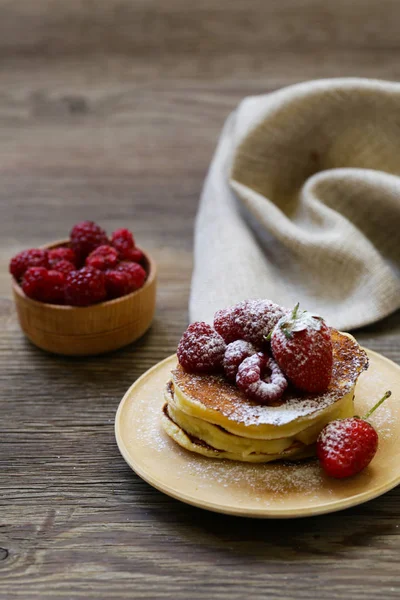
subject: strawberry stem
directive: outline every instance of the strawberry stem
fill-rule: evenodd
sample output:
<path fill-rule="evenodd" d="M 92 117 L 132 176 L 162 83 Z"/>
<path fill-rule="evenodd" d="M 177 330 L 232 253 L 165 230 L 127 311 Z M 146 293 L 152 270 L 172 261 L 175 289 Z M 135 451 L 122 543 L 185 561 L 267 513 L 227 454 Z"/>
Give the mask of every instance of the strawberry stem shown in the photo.
<path fill-rule="evenodd" d="M 372 414 L 385 400 L 391 396 L 392 392 L 389 389 L 384 395 L 362 418 L 365 420 L 367 420 Z"/>
<path fill-rule="evenodd" d="M 291 318 L 294 320 L 296 319 L 299 307 L 299 301 L 295 306 L 292 312 Z"/>

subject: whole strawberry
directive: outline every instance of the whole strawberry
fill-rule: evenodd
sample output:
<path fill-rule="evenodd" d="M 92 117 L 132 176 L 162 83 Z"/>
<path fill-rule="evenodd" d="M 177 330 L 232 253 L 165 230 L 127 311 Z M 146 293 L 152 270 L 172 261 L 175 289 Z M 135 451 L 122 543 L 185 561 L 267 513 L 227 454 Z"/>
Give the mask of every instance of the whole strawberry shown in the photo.
<path fill-rule="evenodd" d="M 375 455 L 378 447 L 378 435 L 375 429 L 366 419 L 373 413 L 376 408 L 390 396 L 392 392 L 388 391 L 383 397 L 367 414 L 364 418 L 352 417 L 333 421 L 324 427 L 317 440 L 317 455 L 323 468 L 328 475 L 339 479 L 348 477 L 356 474 L 365 468 L 371 461 Z"/>
<path fill-rule="evenodd" d="M 326 391 L 332 378 L 333 356 L 331 336 L 330 330 L 322 318 L 313 315 L 306 311 L 300 311 L 298 303 L 291 314 L 283 316 L 277 323 L 269 337 L 271 341 L 271 348 L 275 359 L 281 369 L 296 388 L 311 393 L 320 393 Z"/>

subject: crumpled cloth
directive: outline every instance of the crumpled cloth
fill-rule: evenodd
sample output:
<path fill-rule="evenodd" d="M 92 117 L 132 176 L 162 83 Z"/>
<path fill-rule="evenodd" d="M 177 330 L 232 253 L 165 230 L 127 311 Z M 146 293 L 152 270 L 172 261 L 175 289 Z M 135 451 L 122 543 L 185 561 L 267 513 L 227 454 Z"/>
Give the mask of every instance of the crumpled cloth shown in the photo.
<path fill-rule="evenodd" d="M 204 320 L 211 323 L 216 310 L 248 298 L 266 298 L 289 308 L 300 302 L 300 306 L 324 317 L 329 325 L 345 331 L 378 321 L 400 307 L 400 84 L 375 80 L 351 78 L 312 81 L 288 87 L 266 95 L 245 98 L 226 121 L 204 185 L 195 226 L 195 246 L 190 308 L 190 320 Z"/>

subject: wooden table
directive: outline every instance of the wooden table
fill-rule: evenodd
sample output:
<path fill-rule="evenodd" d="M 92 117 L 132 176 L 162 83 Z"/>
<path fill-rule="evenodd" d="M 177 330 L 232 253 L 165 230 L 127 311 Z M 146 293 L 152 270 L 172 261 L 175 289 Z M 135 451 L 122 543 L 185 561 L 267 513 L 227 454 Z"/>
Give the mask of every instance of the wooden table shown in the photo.
<path fill-rule="evenodd" d="M 399 598 L 400 488 L 359 508 L 328 516 L 287 522 L 257 521 L 227 517 L 186 506 L 154 490 L 133 474 L 119 455 L 113 435 L 114 413 L 125 390 L 146 369 L 173 352 L 187 321 L 187 304 L 192 263 L 192 227 L 201 186 L 224 119 L 242 97 L 310 78 L 353 75 L 400 79 L 398 26 L 400 5 L 394 0 L 324 2 L 320 0 L 233 0 L 190 2 L 183 0 L 16 1 L 0 0 L 0 257 L 1 261 L 0 336 L 1 371 L 0 426 L 0 598 L 5 600 L 38 598 L 103 599 L 119 598 L 199 600 L 278 599 Z M 31 346 L 20 333 L 14 312 L 7 269 L 9 257 L 19 250 L 63 237 L 75 221 L 91 217 L 109 230 L 125 224 L 135 230 L 138 242 L 154 254 L 160 274 L 157 314 L 152 330 L 138 343 L 111 355 L 86 359 L 69 359 L 50 356 Z M 356 333 L 363 343 L 400 363 L 400 317 L 400 313 Z"/>

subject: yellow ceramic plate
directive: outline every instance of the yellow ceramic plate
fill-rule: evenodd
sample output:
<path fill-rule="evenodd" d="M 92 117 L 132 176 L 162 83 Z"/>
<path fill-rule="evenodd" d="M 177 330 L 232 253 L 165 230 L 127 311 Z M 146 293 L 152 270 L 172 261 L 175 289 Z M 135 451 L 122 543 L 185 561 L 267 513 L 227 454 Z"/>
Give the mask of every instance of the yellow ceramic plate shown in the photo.
<path fill-rule="evenodd" d="M 379 431 L 380 441 L 378 452 L 369 467 L 357 476 L 344 480 L 336 480 L 325 476 L 316 460 L 293 464 L 250 464 L 206 458 L 186 451 L 173 442 L 160 428 L 160 413 L 163 402 L 163 389 L 176 362 L 176 356 L 171 356 L 153 367 L 134 383 L 124 396 L 117 411 L 115 429 L 118 446 L 124 459 L 137 474 L 154 487 L 179 500 L 209 510 L 241 516 L 265 518 L 290 518 L 328 513 L 354 506 L 376 497 L 395 487 L 400 481 L 400 367 L 377 353 L 367 350 L 370 361 L 369 370 L 362 374 L 357 385 L 355 402 L 357 413 L 361 415 L 379 399 L 388 388 L 392 390 L 392 396 L 371 416 L 371 421 Z"/>

